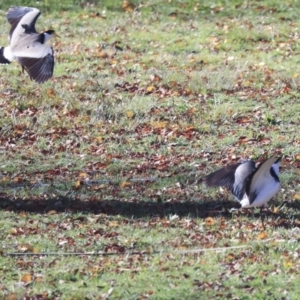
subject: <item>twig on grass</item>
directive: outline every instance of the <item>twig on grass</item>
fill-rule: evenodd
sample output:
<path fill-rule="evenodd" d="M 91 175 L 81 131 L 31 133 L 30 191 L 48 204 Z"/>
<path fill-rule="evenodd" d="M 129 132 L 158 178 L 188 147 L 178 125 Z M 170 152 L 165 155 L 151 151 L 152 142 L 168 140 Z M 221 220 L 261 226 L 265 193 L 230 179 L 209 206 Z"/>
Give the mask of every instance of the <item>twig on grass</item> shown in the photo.
<path fill-rule="evenodd" d="M 167 250 L 144 251 L 137 251 L 115 252 L 102 252 L 104 251 L 96 252 L 60 252 L 62 253 L 56 252 L 47 252 L 41 253 L 27 252 L 21 253 L 23 252 L 18 252 L 6 253 L 2 256 L 102 256 L 125 255 L 140 255 L 163 254 L 194 254 L 211 251 L 219 252 L 237 249 L 248 248 L 252 248 L 252 246 L 246 245 L 242 245 L 240 246 L 225 247 L 213 248 L 201 248 L 197 249 L 177 250 L 172 250 L 165 251 Z"/>

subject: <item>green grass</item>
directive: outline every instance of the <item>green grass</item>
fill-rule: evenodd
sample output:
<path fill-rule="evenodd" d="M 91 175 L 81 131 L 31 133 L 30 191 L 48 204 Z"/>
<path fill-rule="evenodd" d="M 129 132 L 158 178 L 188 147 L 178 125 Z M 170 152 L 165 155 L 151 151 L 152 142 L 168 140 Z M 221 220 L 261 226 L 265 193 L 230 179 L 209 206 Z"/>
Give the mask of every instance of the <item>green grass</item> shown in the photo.
<path fill-rule="evenodd" d="M 0 93 L 0 291 L 2 299 L 187 299 L 298 299 L 299 256 L 299 133 L 299 73 L 298 1 L 239 1 L 181 1 L 132 1 L 136 5 L 141 4 L 135 12 L 123 11 L 120 1 L 105 1 L 91 6 L 73 1 L 57 3 L 50 1 L 21 3 L 41 8 L 42 14 L 37 23 L 37 31 L 53 27 L 62 38 L 50 42 L 55 50 L 56 65 L 53 78 L 42 86 L 33 83 L 16 62 L 8 66 L 1 66 Z M 272 212 L 265 213 L 266 230 L 262 228 L 260 210 L 232 214 L 228 210 L 236 205 L 229 191 L 207 188 L 200 182 L 203 176 L 226 164 L 233 163 L 244 157 L 257 159 L 283 154 L 281 173 L 282 189 L 270 204 Z M 17 0 L 0 5 L 0 21 L 3 29 L 0 36 L 0 45 L 6 45 L 9 27 L 4 14 L 10 4 L 18 6 Z"/>

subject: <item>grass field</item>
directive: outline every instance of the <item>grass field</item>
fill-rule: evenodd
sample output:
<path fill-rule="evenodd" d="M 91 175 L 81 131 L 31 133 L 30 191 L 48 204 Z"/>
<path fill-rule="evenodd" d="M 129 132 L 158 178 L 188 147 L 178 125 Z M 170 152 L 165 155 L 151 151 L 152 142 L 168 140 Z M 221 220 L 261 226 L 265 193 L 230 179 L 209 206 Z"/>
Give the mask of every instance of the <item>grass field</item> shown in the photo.
<path fill-rule="evenodd" d="M 54 28 L 61 37 L 51 41 L 55 54 L 56 65 L 53 79 L 42 85 L 35 84 L 16 62 L 0 69 L 0 299 L 299 299 L 300 243 L 300 154 L 299 113 L 300 61 L 299 2 L 290 0 L 236 1 L 168 1 L 127 2 L 107 0 L 97 5 L 82 4 L 67 7 L 51 5 L 51 0 L 38 5 L 32 0 L 25 4 L 45 9 L 35 25 L 39 31 Z M 252 158 L 260 161 L 273 155 L 283 155 L 281 171 L 281 190 L 270 203 L 270 212 L 265 213 L 265 230 L 258 209 L 235 214 L 228 211 L 238 205 L 227 190 L 205 188 L 201 180 L 205 175 L 227 164 L 234 163 L 243 158 Z M 9 27 L 5 15 L 8 5 L 0 4 L 0 45 L 7 46 Z"/>

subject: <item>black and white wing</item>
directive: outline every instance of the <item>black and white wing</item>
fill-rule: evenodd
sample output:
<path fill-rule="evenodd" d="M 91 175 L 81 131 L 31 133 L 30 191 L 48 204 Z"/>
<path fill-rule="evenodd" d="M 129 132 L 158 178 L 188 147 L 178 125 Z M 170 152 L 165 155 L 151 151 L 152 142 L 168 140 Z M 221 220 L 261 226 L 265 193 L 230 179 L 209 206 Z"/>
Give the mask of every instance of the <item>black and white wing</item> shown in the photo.
<path fill-rule="evenodd" d="M 252 160 L 248 160 L 241 163 L 241 164 L 237 169 L 235 173 L 235 181 L 234 185 L 232 189 L 232 193 L 233 193 L 237 200 L 241 201 L 245 195 L 246 183 L 249 177 L 253 172 L 255 169 L 255 162 Z"/>
<path fill-rule="evenodd" d="M 31 79 L 37 82 L 38 83 L 42 83 L 48 80 L 52 77 L 54 68 L 54 62 L 53 49 L 52 52 L 41 58 L 29 57 L 17 57 L 18 60 L 28 73 Z"/>
<path fill-rule="evenodd" d="M 229 188 L 232 192 L 236 198 L 239 202 L 243 197 L 245 193 L 245 182 L 248 176 L 253 172 L 255 168 L 255 163 L 251 160 L 247 161 L 227 166 L 208 175 L 204 178 L 204 182 L 208 187 L 212 187 L 223 186 Z"/>
<path fill-rule="evenodd" d="M 204 178 L 204 183 L 209 187 L 216 187 L 223 186 L 232 189 L 234 184 L 235 176 L 235 172 L 237 168 L 241 165 L 241 163 L 237 163 L 237 164 L 228 165 L 223 168 L 216 171 L 208 175 Z"/>
<path fill-rule="evenodd" d="M 14 55 L 19 62 L 29 74 L 30 78 L 38 83 L 42 83 L 46 81 L 51 78 L 53 74 L 54 64 L 54 52 L 52 47 L 48 45 L 41 43 L 40 38 L 42 34 L 27 34 L 25 33 L 19 36 L 19 41 L 13 46 L 10 47 Z"/>
<path fill-rule="evenodd" d="M 12 36 L 16 28 L 18 27 L 18 30 L 23 30 L 21 26 L 26 26 L 27 30 L 33 33 L 36 33 L 35 24 L 36 21 L 40 14 L 40 12 L 37 8 L 28 7 L 12 6 L 7 12 L 6 14 L 8 22 L 11 24 L 10 35 L 11 40 Z M 21 32 L 17 32 L 18 35 Z M 20 23 L 21 19 L 23 21 Z"/>

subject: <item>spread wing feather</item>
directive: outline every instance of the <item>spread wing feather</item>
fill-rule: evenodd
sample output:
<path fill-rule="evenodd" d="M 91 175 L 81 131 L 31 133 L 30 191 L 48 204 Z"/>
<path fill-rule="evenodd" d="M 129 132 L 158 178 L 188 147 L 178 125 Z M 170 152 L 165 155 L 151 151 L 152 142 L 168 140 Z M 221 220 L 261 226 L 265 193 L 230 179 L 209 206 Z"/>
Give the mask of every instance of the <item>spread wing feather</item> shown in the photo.
<path fill-rule="evenodd" d="M 204 179 L 205 184 L 209 187 L 225 186 L 230 189 L 238 201 L 242 200 L 245 193 L 245 183 L 250 174 L 255 170 L 255 164 L 253 160 L 249 160 L 244 162 L 231 165 L 229 165 L 206 176 Z"/>
<path fill-rule="evenodd" d="M 212 173 L 208 175 L 204 178 L 204 183 L 209 187 L 225 186 L 226 187 L 230 189 L 232 189 L 234 184 L 235 178 L 235 172 L 237 168 L 242 164 L 240 163 L 236 163 L 238 164 L 229 165 Z"/>
<path fill-rule="evenodd" d="M 35 27 L 35 23 L 40 14 L 40 12 L 38 9 L 29 7 L 23 7 L 13 6 L 8 10 L 6 15 L 8 21 L 11 25 L 10 34 L 10 38 L 18 25 L 21 19 L 27 14 L 31 12 L 34 12 L 35 16 L 31 21 L 30 24 L 27 24 L 32 31 L 32 32 L 36 32 Z"/>
<path fill-rule="evenodd" d="M 54 59 L 53 55 L 49 54 L 48 55 L 42 58 L 37 58 L 19 57 L 17 58 L 20 63 L 25 69 L 28 73 L 31 79 L 34 80 L 39 83 L 42 83 L 46 81 L 51 78 L 53 74 L 54 64 Z"/>

